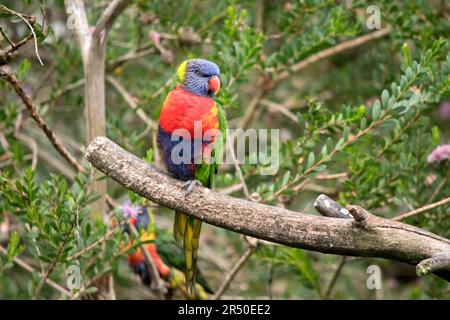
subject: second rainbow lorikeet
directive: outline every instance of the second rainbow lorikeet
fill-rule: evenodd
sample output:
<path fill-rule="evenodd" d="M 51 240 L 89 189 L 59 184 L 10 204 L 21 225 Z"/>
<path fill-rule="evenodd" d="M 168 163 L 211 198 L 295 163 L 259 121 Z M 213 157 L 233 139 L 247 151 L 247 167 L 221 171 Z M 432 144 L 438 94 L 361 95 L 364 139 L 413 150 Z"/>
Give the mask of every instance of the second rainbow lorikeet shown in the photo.
<path fill-rule="evenodd" d="M 177 296 L 186 296 L 187 293 L 184 286 L 185 282 L 185 274 L 178 270 L 184 267 L 184 262 L 182 258 L 182 250 L 180 246 L 174 242 L 172 236 L 162 230 L 158 230 L 155 225 L 155 230 L 149 230 L 150 220 L 149 211 L 144 207 L 126 203 L 120 207 L 122 216 L 128 222 L 124 224 L 123 231 L 130 235 L 131 233 L 129 224 L 133 225 L 140 234 L 140 241 L 147 243 L 137 247 L 128 254 L 128 264 L 139 277 L 144 285 L 151 286 L 151 279 L 144 253 L 142 251 L 143 248 L 148 251 L 161 277 L 167 284 L 169 290 L 168 297 Z M 203 299 L 207 299 L 209 294 L 213 293 L 200 271 L 197 276 L 196 291 L 196 298 Z M 130 249 L 135 246 L 137 240 L 131 240 L 123 244 L 123 247 Z M 116 224 L 114 219 L 114 225 Z"/>
<path fill-rule="evenodd" d="M 145 285 L 150 285 L 151 280 L 144 254 L 141 249 L 145 249 L 150 255 L 161 277 L 165 279 L 169 277 L 170 273 L 170 269 L 159 256 L 155 243 L 155 239 L 156 237 L 155 232 L 149 232 L 148 230 L 150 222 L 150 217 L 146 208 L 128 204 L 126 204 L 121 207 L 121 213 L 128 223 L 124 224 L 124 232 L 130 235 L 131 232 L 129 224 L 135 227 L 138 232 L 140 232 L 140 240 L 146 243 L 136 248 L 135 251 L 128 254 L 128 261 L 129 265 L 140 278 Z M 133 241 L 129 241 L 126 245 L 127 248 L 131 248 L 134 243 Z"/>
<path fill-rule="evenodd" d="M 172 176 L 180 180 L 186 181 L 187 195 L 191 192 L 194 185 L 199 184 L 205 187 L 212 188 L 214 179 L 222 153 L 226 132 L 226 117 L 222 108 L 216 104 L 213 98 L 220 91 L 220 69 L 215 63 L 202 59 L 190 59 L 181 63 L 177 70 L 177 76 L 179 83 L 167 96 L 160 113 L 158 136 L 158 143 L 162 152 L 162 157 L 169 172 Z M 174 235 L 176 240 L 183 243 L 186 268 L 186 281 L 188 293 L 195 297 L 195 286 L 197 254 L 202 221 L 179 212 L 175 212 Z M 179 150 L 179 143 L 189 147 Z M 178 151 L 173 154 L 174 149 Z M 183 161 L 178 160 L 183 157 Z"/>

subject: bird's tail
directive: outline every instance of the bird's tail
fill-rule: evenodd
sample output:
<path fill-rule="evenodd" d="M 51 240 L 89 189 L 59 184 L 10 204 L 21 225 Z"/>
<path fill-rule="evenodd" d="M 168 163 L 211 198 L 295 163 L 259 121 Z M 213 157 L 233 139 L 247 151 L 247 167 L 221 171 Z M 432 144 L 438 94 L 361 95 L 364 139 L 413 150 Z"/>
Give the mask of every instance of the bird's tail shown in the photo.
<path fill-rule="evenodd" d="M 173 232 L 175 240 L 179 243 L 182 243 L 185 229 L 187 222 L 188 217 L 184 214 L 179 212 L 175 212 L 175 216 L 174 227 Z"/>
<path fill-rule="evenodd" d="M 189 217 L 181 212 L 175 212 L 174 236 L 177 241 L 183 243 L 185 259 L 186 269 L 185 273 L 187 290 L 189 297 L 196 297 L 196 289 L 197 257 L 202 222 L 195 218 Z"/>

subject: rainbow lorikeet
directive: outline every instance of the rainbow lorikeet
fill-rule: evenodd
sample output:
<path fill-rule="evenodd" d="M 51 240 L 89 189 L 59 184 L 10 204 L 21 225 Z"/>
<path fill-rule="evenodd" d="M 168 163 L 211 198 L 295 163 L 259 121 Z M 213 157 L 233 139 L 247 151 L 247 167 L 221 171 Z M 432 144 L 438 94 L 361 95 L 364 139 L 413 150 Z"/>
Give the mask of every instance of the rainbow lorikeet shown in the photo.
<path fill-rule="evenodd" d="M 181 290 L 185 281 L 185 275 L 179 269 L 183 267 L 184 261 L 180 259 L 182 248 L 174 242 L 172 236 L 162 230 L 149 231 L 150 217 L 147 208 L 130 204 L 121 205 L 121 213 L 128 223 L 124 224 L 123 231 L 131 235 L 129 224 L 133 225 L 140 234 L 140 242 L 149 242 L 142 245 L 149 253 L 156 267 L 159 274 L 167 283 L 170 295 L 175 294 L 178 292 L 183 295 L 187 294 Z M 133 251 L 128 254 L 128 261 L 129 265 L 140 278 L 143 284 L 149 286 L 151 285 L 151 279 L 145 257 L 142 251 L 142 247 L 139 246 Z M 213 293 L 206 281 L 199 272 L 197 277 L 196 290 L 197 292 L 196 297 L 203 299 L 207 299 L 209 293 Z M 126 248 L 130 248 L 135 245 L 135 241 L 130 241 L 124 244 Z"/>
<path fill-rule="evenodd" d="M 220 91 L 220 69 L 215 63 L 202 59 L 190 59 L 181 63 L 177 70 L 177 76 L 179 83 L 167 96 L 161 110 L 159 123 L 158 140 L 164 162 L 170 174 L 177 179 L 185 181 L 186 195 L 190 193 L 196 183 L 212 189 L 214 179 L 222 153 L 226 131 L 226 118 L 223 109 L 215 103 L 213 98 Z M 183 244 L 186 269 L 186 281 L 188 293 L 195 295 L 196 262 L 202 221 L 179 212 L 175 212 L 174 235 L 175 239 Z M 179 148 L 181 142 L 183 148 Z"/>
<path fill-rule="evenodd" d="M 129 225 L 133 225 L 140 233 L 140 240 L 144 242 L 143 247 L 139 246 L 132 252 L 128 254 L 128 261 L 129 265 L 140 278 L 145 285 L 150 285 L 151 281 L 145 257 L 142 251 L 143 248 L 148 251 L 161 277 L 165 279 L 169 277 L 170 273 L 170 269 L 159 256 L 155 243 L 155 239 L 156 237 L 155 232 L 149 232 L 148 229 L 150 222 L 150 218 L 146 208 L 127 204 L 121 207 L 122 214 L 128 223 L 124 225 L 124 232 L 130 235 L 131 231 Z M 130 240 L 125 247 L 130 248 L 135 244 Z"/>

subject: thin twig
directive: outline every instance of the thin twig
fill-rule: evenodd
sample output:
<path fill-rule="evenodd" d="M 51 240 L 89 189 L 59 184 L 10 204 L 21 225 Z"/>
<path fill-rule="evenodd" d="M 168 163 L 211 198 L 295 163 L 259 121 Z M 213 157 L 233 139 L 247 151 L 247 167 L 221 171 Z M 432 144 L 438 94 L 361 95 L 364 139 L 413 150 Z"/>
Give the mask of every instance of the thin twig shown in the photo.
<path fill-rule="evenodd" d="M 232 157 L 235 169 L 240 181 L 241 181 L 242 188 L 247 199 L 250 199 L 250 194 L 246 183 L 241 169 L 236 158 L 235 152 L 234 151 L 234 147 L 232 143 L 231 139 L 227 139 L 227 146 L 228 144 L 230 154 Z"/>
<path fill-rule="evenodd" d="M 296 123 L 298 123 L 298 118 L 296 115 L 283 105 L 266 99 L 261 100 L 261 104 L 268 107 L 269 112 L 279 112 L 284 115 L 291 120 Z"/>
<path fill-rule="evenodd" d="M 49 152 L 48 152 L 43 148 L 39 148 L 38 152 L 38 156 L 42 163 L 51 167 L 62 174 L 62 175 L 70 181 L 74 179 L 75 174 L 73 169 L 72 168 L 67 166 L 64 162 L 60 161 L 55 155 Z"/>
<path fill-rule="evenodd" d="M 426 205 L 422 207 L 409 212 L 405 213 L 393 218 L 392 220 L 397 221 L 399 221 L 416 215 L 444 205 L 450 203 L 450 197 L 447 197 L 437 202 L 430 204 Z"/>
<path fill-rule="evenodd" d="M 77 89 L 83 86 L 85 81 L 84 78 L 82 78 L 72 82 L 57 90 L 47 97 L 39 100 L 35 100 L 36 104 L 44 104 L 48 102 L 52 99 L 56 99 L 60 97 L 66 93 L 66 92 Z"/>
<path fill-rule="evenodd" d="M 118 80 L 111 76 L 107 76 L 106 79 L 119 93 L 127 103 L 131 109 L 133 109 L 141 120 L 149 127 L 153 129 L 157 129 L 157 126 L 153 120 L 149 117 L 147 115 L 141 108 L 139 108 L 133 97 L 123 86 Z"/>
<path fill-rule="evenodd" d="M 273 81 L 277 83 L 283 80 L 288 77 L 291 73 L 295 73 L 300 71 L 304 69 L 310 65 L 318 61 L 332 56 L 355 47 L 359 46 L 368 42 L 381 38 L 389 34 L 390 28 L 388 27 L 374 32 L 372 32 L 364 35 L 344 42 L 329 48 L 321 51 L 287 68 L 276 76 Z"/>
<path fill-rule="evenodd" d="M 319 180 L 330 180 L 337 179 L 346 178 L 348 174 L 347 172 L 340 172 L 342 173 L 328 174 L 317 174 L 314 178 L 314 179 Z"/>
<path fill-rule="evenodd" d="M 257 249 L 257 246 L 249 246 L 246 251 L 240 258 L 233 267 L 228 273 L 225 277 L 225 278 L 221 285 L 212 298 L 212 300 L 219 300 L 223 294 L 228 288 L 231 282 L 232 282 L 236 275 L 252 255 Z"/>
<path fill-rule="evenodd" d="M 96 248 L 100 244 L 106 241 L 112 237 L 119 229 L 119 225 L 117 225 L 110 230 L 101 237 L 92 243 L 76 253 L 72 255 L 67 258 L 67 261 L 75 260 L 86 253 Z"/>
<path fill-rule="evenodd" d="M 264 97 L 267 91 L 259 90 L 247 106 L 246 111 L 242 118 L 239 122 L 237 126 L 238 129 L 244 129 L 247 127 L 254 115 L 256 110 L 260 104 L 261 101 Z"/>
<path fill-rule="evenodd" d="M 44 132 L 57 151 L 67 160 L 69 164 L 73 167 L 79 172 L 85 172 L 84 168 L 80 165 L 77 161 L 67 150 L 56 135 L 50 128 L 47 124 L 37 113 L 37 109 L 28 95 L 24 90 L 15 75 L 10 72 L 9 68 L 4 66 L 0 68 L 0 76 L 5 80 L 12 85 L 15 91 L 29 111 L 32 117 Z"/>
<path fill-rule="evenodd" d="M 428 201 L 428 203 L 431 203 L 439 193 L 444 186 L 446 186 L 450 177 L 450 173 L 447 174 L 447 175 L 436 188 L 433 192 Z"/>
<path fill-rule="evenodd" d="M 75 216 L 66 235 L 59 248 L 55 256 L 49 266 L 46 272 L 41 276 L 41 280 L 36 288 L 33 296 L 33 300 L 36 300 L 39 296 L 42 289 L 46 281 L 53 271 L 61 256 L 72 233 L 73 229 L 74 230 L 77 223 L 77 215 L 75 215 Z"/>
<path fill-rule="evenodd" d="M 107 70 L 113 70 L 116 68 L 129 61 L 136 60 L 156 52 L 153 46 L 149 48 L 141 48 L 140 50 L 136 51 L 134 50 L 127 53 L 115 59 L 108 63 L 107 68 Z"/>
<path fill-rule="evenodd" d="M 38 59 L 38 60 L 42 66 L 44 65 L 39 55 L 38 49 L 37 38 L 37 37 L 33 28 L 29 21 L 25 18 L 22 14 L 10 9 L 3 5 L 1 6 L 3 10 L 9 13 L 17 16 L 23 20 L 26 23 L 32 34 L 34 39 L 35 53 Z"/>
<path fill-rule="evenodd" d="M 230 194 L 237 191 L 241 190 L 243 188 L 243 184 L 242 183 L 238 183 L 229 187 L 220 189 L 216 189 L 216 191 L 217 191 L 224 194 Z"/>
<path fill-rule="evenodd" d="M 2 27 L 0 27 L 0 32 L 4 38 L 12 48 L 13 47 L 16 45 L 14 43 L 4 31 Z"/>
<path fill-rule="evenodd" d="M 347 261 L 347 257 L 343 256 L 340 261 L 336 270 L 334 273 L 332 278 L 327 288 L 325 295 L 325 299 L 329 299 L 330 296 L 337 280 L 340 275 L 342 270 L 344 266 Z"/>
<path fill-rule="evenodd" d="M 54 289 L 61 293 L 65 295 L 70 296 L 71 294 L 68 290 L 50 279 L 46 278 L 48 279 L 45 279 L 45 283 Z M 31 266 L 27 263 L 18 257 L 13 257 L 13 262 L 23 269 L 30 273 L 34 274 L 36 270 Z M 1 245 L 0 246 L 0 253 L 4 254 L 6 257 L 7 253 L 7 249 Z"/>
<path fill-rule="evenodd" d="M 32 34 L 30 33 L 29 35 L 18 42 L 11 46 L 5 51 L 0 50 L 0 65 L 3 65 L 9 62 L 9 61 L 17 50 L 24 45 L 30 40 L 32 39 Z"/>

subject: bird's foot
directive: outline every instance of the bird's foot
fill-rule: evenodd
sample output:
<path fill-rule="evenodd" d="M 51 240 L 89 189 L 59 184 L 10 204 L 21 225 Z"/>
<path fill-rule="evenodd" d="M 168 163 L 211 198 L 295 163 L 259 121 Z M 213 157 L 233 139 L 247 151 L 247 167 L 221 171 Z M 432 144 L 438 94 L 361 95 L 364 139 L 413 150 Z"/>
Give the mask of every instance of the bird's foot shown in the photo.
<path fill-rule="evenodd" d="M 182 186 L 182 189 L 186 189 L 185 197 L 186 197 L 191 193 L 192 193 L 194 186 L 202 186 L 202 184 L 199 180 L 195 179 L 193 180 L 189 180 L 185 182 Z"/>

